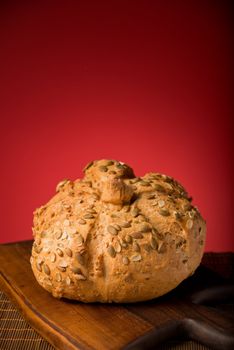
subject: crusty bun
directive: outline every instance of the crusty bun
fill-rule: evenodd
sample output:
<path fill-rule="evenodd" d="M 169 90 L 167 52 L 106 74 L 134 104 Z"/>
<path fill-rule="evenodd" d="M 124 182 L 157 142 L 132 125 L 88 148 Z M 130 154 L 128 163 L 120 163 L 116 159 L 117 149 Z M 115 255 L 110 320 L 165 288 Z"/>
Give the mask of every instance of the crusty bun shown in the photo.
<path fill-rule="evenodd" d="M 67 180 L 61 181 L 56 188 L 57 193 L 48 203 L 35 211 L 33 232 L 35 239 L 32 250 L 31 265 L 36 278 L 41 286 L 58 298 L 62 297 L 79 300 L 85 302 L 133 302 L 147 300 L 160 296 L 168 292 L 193 273 L 200 263 L 203 253 L 207 225 L 196 207 L 192 206 L 191 201 L 183 187 L 171 177 L 157 173 L 148 173 L 142 177 L 135 177 L 132 169 L 127 165 L 121 162 L 109 160 L 98 160 L 90 163 L 84 168 L 85 178 L 73 181 Z"/>

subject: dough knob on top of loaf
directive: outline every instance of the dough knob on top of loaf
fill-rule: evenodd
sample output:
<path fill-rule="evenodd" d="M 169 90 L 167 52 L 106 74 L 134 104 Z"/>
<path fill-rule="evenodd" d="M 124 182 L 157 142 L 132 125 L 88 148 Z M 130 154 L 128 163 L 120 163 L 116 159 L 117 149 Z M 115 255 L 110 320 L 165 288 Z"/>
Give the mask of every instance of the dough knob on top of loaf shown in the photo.
<path fill-rule="evenodd" d="M 133 195 L 133 191 L 132 187 L 126 184 L 122 179 L 130 179 L 135 177 L 132 169 L 128 165 L 121 162 L 110 160 L 98 160 L 90 163 L 86 166 L 84 170 L 86 178 L 92 182 L 94 188 L 98 188 L 101 198 L 103 202 L 111 203 L 116 205 L 121 204 L 128 203 L 131 199 Z"/>

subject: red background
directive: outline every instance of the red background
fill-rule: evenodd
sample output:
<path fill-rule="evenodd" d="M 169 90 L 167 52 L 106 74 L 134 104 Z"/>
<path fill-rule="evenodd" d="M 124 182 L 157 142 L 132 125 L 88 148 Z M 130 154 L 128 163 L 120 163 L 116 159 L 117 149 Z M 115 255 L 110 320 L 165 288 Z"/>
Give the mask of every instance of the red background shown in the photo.
<path fill-rule="evenodd" d="M 35 1 L 1 2 L 0 17 L 1 49 L 0 62 L 1 136 L 1 242 L 31 239 L 32 211 L 43 204 L 54 194 L 55 186 L 60 179 L 81 177 L 84 164 L 93 159 L 108 158 L 116 159 L 129 163 L 139 176 L 148 171 L 156 171 L 168 174 L 181 181 L 193 197 L 196 204 L 207 221 L 207 239 L 206 250 L 220 251 L 233 250 L 233 218 L 231 170 L 231 95 L 230 90 L 231 53 L 230 4 L 224 1 L 133 1 Z"/>

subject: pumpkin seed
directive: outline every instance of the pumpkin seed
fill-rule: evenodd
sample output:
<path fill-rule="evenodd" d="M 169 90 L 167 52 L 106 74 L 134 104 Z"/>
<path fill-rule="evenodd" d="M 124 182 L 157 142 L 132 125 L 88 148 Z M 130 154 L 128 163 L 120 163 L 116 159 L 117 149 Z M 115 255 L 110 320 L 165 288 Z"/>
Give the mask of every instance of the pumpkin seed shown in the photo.
<path fill-rule="evenodd" d="M 56 192 L 59 192 L 66 183 L 70 181 L 67 179 L 65 179 L 61 181 L 57 184 L 56 188 Z"/>
<path fill-rule="evenodd" d="M 89 214 L 85 214 L 84 216 L 84 219 L 91 219 L 95 218 L 94 215 L 87 213 Z"/>
<path fill-rule="evenodd" d="M 64 231 L 62 235 L 61 239 L 64 240 L 68 238 L 68 235 L 66 231 Z"/>
<path fill-rule="evenodd" d="M 188 219 L 186 223 L 186 225 L 187 229 L 191 229 L 193 226 L 193 220 L 189 219 Z"/>
<path fill-rule="evenodd" d="M 66 280 L 66 284 L 69 286 L 71 284 L 71 280 L 69 276 L 67 276 L 65 282 Z"/>
<path fill-rule="evenodd" d="M 114 164 L 115 163 L 111 160 L 109 160 L 105 162 L 104 165 L 105 166 L 110 166 Z"/>
<path fill-rule="evenodd" d="M 142 239 L 143 237 L 142 233 L 140 232 L 135 232 L 131 233 L 132 238 L 138 239 Z"/>
<path fill-rule="evenodd" d="M 127 243 L 131 243 L 132 241 L 132 237 L 130 235 L 126 235 L 125 240 Z"/>
<path fill-rule="evenodd" d="M 81 218 L 78 222 L 78 223 L 82 225 L 86 224 L 86 221 L 85 220 Z"/>
<path fill-rule="evenodd" d="M 159 212 L 160 215 L 165 216 L 169 216 L 170 214 L 170 212 L 166 209 L 160 209 Z"/>
<path fill-rule="evenodd" d="M 178 212 L 175 212 L 175 216 L 177 220 L 181 219 L 182 215 Z"/>
<path fill-rule="evenodd" d="M 111 244 L 107 249 L 108 254 L 112 257 L 114 258 L 116 255 L 116 253 L 114 248 Z"/>
<path fill-rule="evenodd" d="M 134 184 L 140 181 L 142 179 L 138 178 L 133 178 L 135 179 L 131 179 L 130 182 L 132 184 Z"/>
<path fill-rule="evenodd" d="M 131 213 L 131 214 L 133 217 L 137 217 L 139 215 L 140 211 L 138 208 L 134 208 Z"/>
<path fill-rule="evenodd" d="M 158 250 L 157 248 L 158 253 L 164 253 L 166 249 L 166 247 L 165 242 L 162 242 L 162 241 L 158 243 Z"/>
<path fill-rule="evenodd" d="M 107 227 L 108 232 L 113 235 L 117 235 L 118 233 L 118 231 L 114 226 L 110 225 Z"/>
<path fill-rule="evenodd" d="M 55 235 L 56 239 L 60 239 L 62 235 L 62 231 L 61 230 L 57 230 L 59 231 L 56 231 Z"/>
<path fill-rule="evenodd" d="M 120 253 L 122 248 L 119 242 L 117 241 L 114 246 L 115 251 L 118 253 Z"/>
<path fill-rule="evenodd" d="M 131 259 L 133 262 L 136 262 L 141 260 L 142 258 L 140 254 L 139 254 L 132 256 Z"/>
<path fill-rule="evenodd" d="M 150 182 L 142 180 L 140 183 L 140 185 L 146 187 L 151 185 Z"/>
<path fill-rule="evenodd" d="M 163 200 L 159 200 L 158 202 L 158 206 L 161 208 L 163 208 L 165 204 L 165 201 Z"/>
<path fill-rule="evenodd" d="M 75 277 L 77 280 L 86 280 L 87 279 L 84 275 L 80 274 L 76 274 Z"/>
<path fill-rule="evenodd" d="M 148 252 L 152 251 L 151 250 L 151 245 L 146 243 L 147 244 L 143 244 L 143 248 Z"/>
<path fill-rule="evenodd" d="M 83 244 L 84 240 L 83 236 L 80 234 L 77 236 L 77 245 L 80 246 Z"/>
<path fill-rule="evenodd" d="M 37 262 L 36 265 L 38 271 L 41 272 L 42 272 L 42 268 L 41 263 Z"/>
<path fill-rule="evenodd" d="M 68 264 L 66 260 L 62 260 L 59 262 L 59 266 L 63 268 L 69 267 L 68 266 Z"/>
<path fill-rule="evenodd" d="M 57 282 L 61 282 L 62 281 L 62 277 L 60 273 L 56 273 L 55 278 Z"/>
<path fill-rule="evenodd" d="M 140 246 L 137 244 L 139 243 L 133 242 L 132 248 L 135 252 L 139 252 L 140 250 Z"/>
<path fill-rule="evenodd" d="M 105 166 L 99 166 L 98 170 L 99 168 L 99 171 L 103 172 L 107 172 L 108 170 L 109 169 Z"/>
<path fill-rule="evenodd" d="M 124 228 L 128 228 L 131 227 L 131 222 L 128 221 L 127 223 L 127 221 L 120 224 L 120 226 Z"/>
<path fill-rule="evenodd" d="M 54 253 L 52 253 L 50 258 L 51 262 L 55 262 L 56 260 L 56 254 Z"/>
<path fill-rule="evenodd" d="M 70 224 L 70 222 L 67 218 L 65 221 L 64 219 L 63 225 L 65 226 L 69 226 Z"/>
<path fill-rule="evenodd" d="M 73 273 L 77 274 L 81 274 L 82 272 L 80 268 L 76 266 L 73 266 L 71 269 Z"/>
<path fill-rule="evenodd" d="M 75 253 L 75 257 L 80 264 L 83 265 L 84 265 L 84 261 L 85 263 L 84 258 L 84 256 L 80 254 L 82 253 L 77 252 Z"/>
<path fill-rule="evenodd" d="M 128 265 L 129 264 L 129 260 L 128 257 L 124 256 L 122 260 L 124 265 Z"/>
<path fill-rule="evenodd" d="M 56 249 L 57 254 L 61 257 L 64 255 L 62 250 L 59 248 Z"/>
<path fill-rule="evenodd" d="M 150 199 L 154 199 L 155 197 L 155 195 L 153 194 L 149 194 L 145 197 L 150 200 Z"/>
<path fill-rule="evenodd" d="M 49 266 L 46 264 L 44 264 L 43 267 L 44 272 L 48 275 L 50 275 L 51 272 Z"/>
<path fill-rule="evenodd" d="M 61 271 L 61 272 L 65 272 L 66 270 L 66 268 L 65 267 L 57 266 L 57 269 Z"/>
<path fill-rule="evenodd" d="M 66 251 L 67 256 L 72 257 L 72 250 L 69 248 L 65 248 L 65 253 Z"/>
<path fill-rule="evenodd" d="M 121 229 L 120 225 L 116 224 L 113 225 L 117 231 L 120 231 Z"/>
<path fill-rule="evenodd" d="M 91 167 L 94 163 L 93 161 L 92 161 L 88 163 L 83 170 L 83 172 L 84 172 Z"/>
<path fill-rule="evenodd" d="M 156 250 L 158 246 L 156 239 L 153 237 L 151 237 L 150 244 L 152 248 L 152 249 Z"/>
<path fill-rule="evenodd" d="M 165 192 L 165 188 L 159 184 L 155 184 L 154 188 L 156 188 L 154 189 L 160 192 Z"/>

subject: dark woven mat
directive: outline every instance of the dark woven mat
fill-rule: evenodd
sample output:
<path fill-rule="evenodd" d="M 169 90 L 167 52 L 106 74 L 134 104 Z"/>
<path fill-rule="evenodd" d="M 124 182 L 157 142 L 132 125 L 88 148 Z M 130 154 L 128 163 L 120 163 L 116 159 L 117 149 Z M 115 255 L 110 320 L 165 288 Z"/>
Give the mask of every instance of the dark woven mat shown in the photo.
<path fill-rule="evenodd" d="M 54 348 L 33 329 L 29 325 L 11 302 L 6 296 L 5 294 L 0 291 L 0 350 L 53 350 Z M 227 278 L 234 279 L 234 253 L 206 253 L 203 258 L 203 264 Z M 208 350 L 209 348 L 193 341 L 179 342 L 173 341 L 160 347 L 160 350 Z"/>

